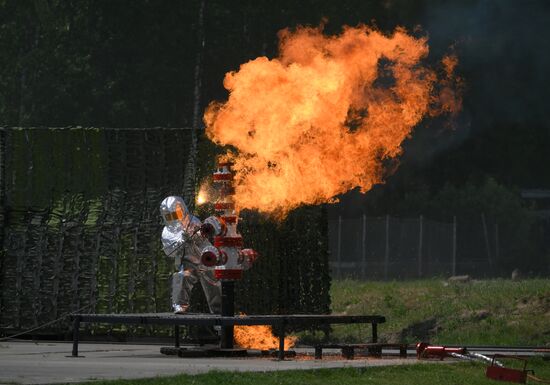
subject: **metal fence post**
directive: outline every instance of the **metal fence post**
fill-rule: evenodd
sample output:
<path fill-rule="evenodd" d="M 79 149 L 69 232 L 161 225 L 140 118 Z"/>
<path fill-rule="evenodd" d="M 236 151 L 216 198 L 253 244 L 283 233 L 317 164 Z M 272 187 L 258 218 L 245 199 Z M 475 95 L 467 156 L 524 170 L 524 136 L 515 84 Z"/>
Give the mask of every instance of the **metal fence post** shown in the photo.
<path fill-rule="evenodd" d="M 418 278 L 422 277 L 422 256 L 423 236 L 423 217 L 424 216 L 420 215 L 419 220 L 419 234 L 418 255 Z"/>
<path fill-rule="evenodd" d="M 341 265 L 342 261 L 341 254 L 341 238 L 342 218 L 340 214 L 338 217 L 338 228 L 337 249 L 337 277 L 341 279 Z"/>
<path fill-rule="evenodd" d="M 361 275 L 363 279 L 366 278 L 366 214 L 363 214 L 362 219 L 362 258 Z"/>
<path fill-rule="evenodd" d="M 453 227 L 452 248 L 452 276 L 456 276 L 456 263 L 457 243 L 457 221 L 456 216 L 453 216 Z"/>
<path fill-rule="evenodd" d="M 499 227 L 498 223 L 495 223 L 495 260 L 498 265 L 499 253 L 500 255 L 499 238 Z"/>
<path fill-rule="evenodd" d="M 388 276 L 389 253 L 389 224 L 390 216 L 386 214 L 385 239 L 385 247 L 384 268 L 384 280 L 387 280 Z"/>
<path fill-rule="evenodd" d="M 490 245 L 489 241 L 488 232 L 485 214 L 483 212 L 481 215 L 483 229 L 485 242 L 486 249 L 488 262 L 491 273 L 493 273 L 492 268 L 493 267 L 491 255 Z"/>

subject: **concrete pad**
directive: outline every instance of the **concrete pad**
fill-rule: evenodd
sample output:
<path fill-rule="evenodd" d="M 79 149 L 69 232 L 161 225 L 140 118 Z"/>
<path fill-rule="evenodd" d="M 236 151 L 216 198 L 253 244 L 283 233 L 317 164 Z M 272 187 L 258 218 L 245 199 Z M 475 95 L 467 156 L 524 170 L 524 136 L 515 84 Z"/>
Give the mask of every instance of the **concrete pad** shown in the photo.
<path fill-rule="evenodd" d="M 180 358 L 176 356 L 167 356 L 160 354 L 160 345 L 143 345 L 92 343 L 80 342 L 79 353 L 82 357 L 71 357 L 72 343 L 54 342 L 0 342 L 0 384 L 13 383 L 32 384 L 70 383 L 108 379 L 130 379 L 183 374 L 193 374 L 204 373 L 212 370 L 243 371 L 266 371 L 285 370 L 376 366 L 413 364 L 418 362 L 415 358 L 402 359 L 396 358 L 343 360 L 335 357 L 327 357 L 322 360 L 306 359 L 291 359 L 280 362 L 270 358 Z"/>

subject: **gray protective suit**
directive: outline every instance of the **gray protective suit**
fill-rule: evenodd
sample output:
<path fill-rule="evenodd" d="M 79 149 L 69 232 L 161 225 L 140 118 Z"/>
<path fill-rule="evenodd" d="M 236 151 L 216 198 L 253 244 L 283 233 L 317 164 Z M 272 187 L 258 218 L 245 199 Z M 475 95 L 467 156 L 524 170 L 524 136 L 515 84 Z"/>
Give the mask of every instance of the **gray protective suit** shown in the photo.
<path fill-rule="evenodd" d="M 203 249 L 212 244 L 200 232 L 201 220 L 190 214 L 182 198 L 175 196 L 171 196 L 164 199 L 161 204 L 160 209 L 165 225 L 162 232 L 162 239 L 163 249 L 167 256 L 173 257 L 176 270 L 172 277 L 172 304 L 174 312 L 183 313 L 189 308 L 191 291 L 196 283 L 200 281 L 204 293 L 211 313 L 221 313 L 221 283 L 215 279 L 213 272 L 200 263 L 200 256 Z"/>

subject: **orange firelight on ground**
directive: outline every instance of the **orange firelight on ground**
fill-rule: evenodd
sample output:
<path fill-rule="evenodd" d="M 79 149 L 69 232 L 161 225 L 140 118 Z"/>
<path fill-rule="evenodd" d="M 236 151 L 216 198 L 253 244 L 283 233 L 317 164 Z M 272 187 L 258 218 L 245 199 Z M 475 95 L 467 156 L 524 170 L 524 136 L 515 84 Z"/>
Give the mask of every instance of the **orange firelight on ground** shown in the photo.
<path fill-rule="evenodd" d="M 324 36 L 322 28 L 300 27 L 294 31 L 284 30 L 280 32 L 279 57 L 271 59 L 260 57 L 243 64 L 238 71 L 227 73 L 223 84 L 230 94 L 225 103 L 211 103 L 204 114 L 207 136 L 217 144 L 230 146 L 234 149 L 224 156 L 232 161 L 235 174 L 235 202 L 238 209 L 251 208 L 283 217 L 291 210 L 303 204 L 315 204 L 333 201 L 335 196 L 357 187 L 364 193 L 375 184 L 383 182 L 385 161 L 397 158 L 402 152 L 401 144 L 423 118 L 444 113 L 454 114 L 461 109 L 461 99 L 457 89 L 458 78 L 452 75 L 458 60 L 450 56 L 444 58 L 439 71 L 422 64 L 429 51 L 426 37 L 416 38 L 399 27 L 390 36 L 367 26 L 345 27 L 338 36 Z"/>
<path fill-rule="evenodd" d="M 236 344 L 242 348 L 247 349 L 255 349 L 262 350 L 279 349 L 279 338 L 273 335 L 271 327 L 266 325 L 258 325 L 256 326 L 234 326 L 234 339 Z M 289 336 L 284 339 L 285 350 L 294 347 L 297 337 Z"/>

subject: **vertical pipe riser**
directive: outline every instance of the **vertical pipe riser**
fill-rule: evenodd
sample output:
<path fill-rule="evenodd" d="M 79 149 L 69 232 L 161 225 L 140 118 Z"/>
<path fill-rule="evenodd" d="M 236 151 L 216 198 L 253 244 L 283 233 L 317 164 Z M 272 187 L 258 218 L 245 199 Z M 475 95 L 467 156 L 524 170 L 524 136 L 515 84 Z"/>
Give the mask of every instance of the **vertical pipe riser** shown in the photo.
<path fill-rule="evenodd" d="M 220 315 L 230 317 L 234 316 L 234 281 L 221 281 L 222 291 L 222 306 L 221 308 L 222 314 Z M 221 345 L 221 349 L 233 349 L 234 330 L 234 326 L 222 326 Z"/>
<path fill-rule="evenodd" d="M 279 340 L 278 359 L 280 361 L 284 360 L 285 347 L 284 346 L 285 330 L 285 326 L 284 321 L 279 327 Z"/>

